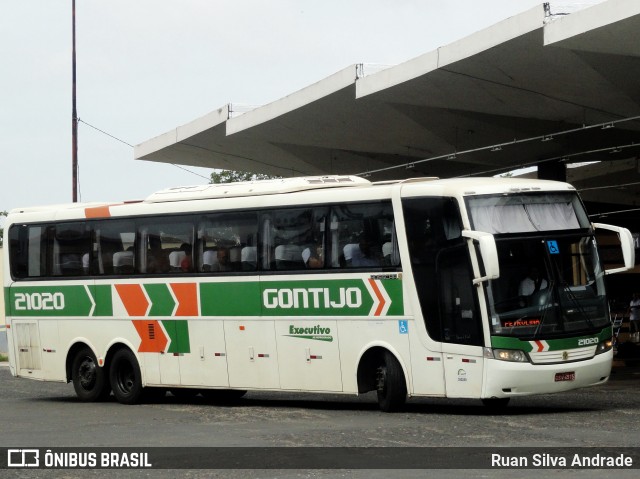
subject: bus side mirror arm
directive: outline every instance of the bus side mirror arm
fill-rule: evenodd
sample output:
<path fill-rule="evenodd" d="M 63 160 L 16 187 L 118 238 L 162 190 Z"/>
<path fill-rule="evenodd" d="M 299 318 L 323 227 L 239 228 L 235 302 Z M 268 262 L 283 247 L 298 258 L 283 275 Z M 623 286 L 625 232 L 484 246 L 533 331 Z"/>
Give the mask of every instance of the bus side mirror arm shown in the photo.
<path fill-rule="evenodd" d="M 479 246 L 479 249 L 486 275 L 473 280 L 473 284 L 478 284 L 485 281 L 497 279 L 500 275 L 497 249 L 494 237 L 492 234 L 484 232 L 469 230 L 462 230 L 462 236 L 478 242 Z"/>
<path fill-rule="evenodd" d="M 593 227 L 596 229 L 601 229 L 611 231 L 617 233 L 620 240 L 624 263 L 624 267 L 605 270 L 605 274 L 611 274 L 626 271 L 635 267 L 635 252 L 634 241 L 630 231 L 626 228 L 600 223 L 593 223 Z"/>

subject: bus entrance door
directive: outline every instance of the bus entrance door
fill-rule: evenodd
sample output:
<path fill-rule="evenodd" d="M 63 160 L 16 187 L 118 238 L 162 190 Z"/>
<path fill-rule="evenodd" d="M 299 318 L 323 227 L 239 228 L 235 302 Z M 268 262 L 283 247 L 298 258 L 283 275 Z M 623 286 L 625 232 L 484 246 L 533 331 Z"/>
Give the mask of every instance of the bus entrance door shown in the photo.
<path fill-rule="evenodd" d="M 483 342 L 482 325 L 469 257 L 464 246 L 445 250 L 438 259 L 439 302 L 442 349 L 444 362 L 446 393 L 447 397 L 479 397 L 481 392 L 484 362 L 482 348 Z"/>

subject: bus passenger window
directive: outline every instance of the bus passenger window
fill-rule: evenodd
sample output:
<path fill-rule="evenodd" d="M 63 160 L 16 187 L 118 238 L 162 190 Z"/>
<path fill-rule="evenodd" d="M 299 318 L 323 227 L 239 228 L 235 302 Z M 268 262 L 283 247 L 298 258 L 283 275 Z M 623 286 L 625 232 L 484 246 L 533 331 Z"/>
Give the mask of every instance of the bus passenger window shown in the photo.
<path fill-rule="evenodd" d="M 130 275 L 135 273 L 134 245 L 135 241 L 135 222 L 127 220 L 110 220 L 101 220 L 95 223 L 94 245 L 93 248 L 95 265 L 93 266 L 94 274 L 104 275 L 123 274 Z"/>
<path fill-rule="evenodd" d="M 184 273 L 193 272 L 193 232 L 194 228 L 193 223 L 183 216 L 160 221 L 138 224 L 138 233 L 140 244 L 135 250 L 140 252 L 140 272 L 148 274 Z"/>
<path fill-rule="evenodd" d="M 257 250 L 255 243 L 257 236 L 257 214 L 242 212 L 237 213 L 229 212 L 230 213 L 211 214 L 202 218 L 198 225 L 197 235 L 198 263 L 195 267 L 197 271 L 207 273 L 227 273 L 239 271 L 254 271 L 257 267 Z"/>
<path fill-rule="evenodd" d="M 16 278 L 33 278 L 47 276 L 47 228 L 43 226 L 37 226 L 15 225 L 10 228 L 8 236 L 9 257 L 11 274 Z"/>
<path fill-rule="evenodd" d="M 303 271 L 309 268 L 324 268 L 324 256 L 317 253 L 324 250 L 325 239 L 324 235 L 327 212 L 327 207 L 318 207 L 316 208 L 286 208 L 265 212 L 262 218 L 262 229 L 261 262 L 263 269 L 298 271 Z"/>
<path fill-rule="evenodd" d="M 53 276 L 79 276 L 84 275 L 83 262 L 83 255 L 90 255 L 91 247 L 91 237 L 89 228 L 87 228 L 85 223 L 62 223 L 55 226 L 55 234 L 53 240 Z"/>
<path fill-rule="evenodd" d="M 396 267 L 400 265 L 392 208 L 390 202 L 375 202 L 377 203 L 353 204 L 345 204 L 333 207 L 331 226 L 331 263 L 332 267 L 349 268 L 367 268 Z"/>

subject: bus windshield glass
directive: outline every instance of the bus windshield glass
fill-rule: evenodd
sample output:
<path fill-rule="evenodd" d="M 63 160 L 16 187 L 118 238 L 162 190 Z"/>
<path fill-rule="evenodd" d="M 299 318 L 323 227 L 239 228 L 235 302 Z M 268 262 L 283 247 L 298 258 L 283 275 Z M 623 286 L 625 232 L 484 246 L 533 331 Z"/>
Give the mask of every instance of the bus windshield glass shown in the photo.
<path fill-rule="evenodd" d="M 590 232 L 588 219 L 580 202 L 575 194 L 542 194 L 538 193 L 474 198 L 468 202 L 474 229 L 495 234 L 500 264 L 500 278 L 490 281 L 487 291 L 490 308 L 492 334 L 525 338 L 549 338 L 593 332 L 610 324 L 604 288 L 604 272 L 599 259 L 594 237 Z"/>

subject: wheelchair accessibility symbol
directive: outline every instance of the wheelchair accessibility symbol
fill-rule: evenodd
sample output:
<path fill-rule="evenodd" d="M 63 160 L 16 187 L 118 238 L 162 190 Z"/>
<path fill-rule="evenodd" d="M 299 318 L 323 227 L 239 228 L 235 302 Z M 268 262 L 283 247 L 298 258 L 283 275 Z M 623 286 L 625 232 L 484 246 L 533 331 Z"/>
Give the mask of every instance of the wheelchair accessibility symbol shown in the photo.
<path fill-rule="evenodd" d="M 557 241 L 553 240 L 548 240 L 547 243 L 548 250 L 550 254 L 559 254 L 560 252 Z"/>
<path fill-rule="evenodd" d="M 402 334 L 408 334 L 408 321 L 406 320 L 399 320 L 399 333 Z"/>

